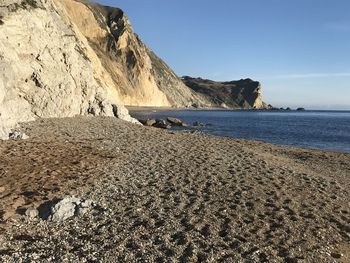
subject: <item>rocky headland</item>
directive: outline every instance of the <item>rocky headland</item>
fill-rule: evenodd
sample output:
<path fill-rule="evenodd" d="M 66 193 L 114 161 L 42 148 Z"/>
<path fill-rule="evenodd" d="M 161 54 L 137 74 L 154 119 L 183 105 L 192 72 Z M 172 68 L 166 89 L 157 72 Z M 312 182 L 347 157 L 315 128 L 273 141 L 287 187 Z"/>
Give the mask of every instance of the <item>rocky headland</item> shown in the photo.
<path fill-rule="evenodd" d="M 250 79 L 243 79 L 236 81 L 220 82 L 206 79 L 198 78 L 194 78 L 187 76 L 182 77 L 183 82 L 195 92 L 204 96 L 211 103 L 212 107 L 226 108 L 241 109 L 266 109 L 269 107 L 263 102 L 262 95 L 262 85 L 258 81 L 254 81 Z"/>

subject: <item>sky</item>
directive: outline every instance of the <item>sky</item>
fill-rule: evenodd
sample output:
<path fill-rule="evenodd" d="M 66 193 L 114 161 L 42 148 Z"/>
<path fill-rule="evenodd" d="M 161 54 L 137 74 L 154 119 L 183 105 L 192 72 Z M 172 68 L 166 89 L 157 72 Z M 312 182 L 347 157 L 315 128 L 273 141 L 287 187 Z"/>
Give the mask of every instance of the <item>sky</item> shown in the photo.
<path fill-rule="evenodd" d="M 97 0 L 102 4 L 122 8 L 130 19 L 134 29 L 144 42 L 180 76 L 186 75 L 222 81 L 249 78 L 260 81 L 263 86 L 263 95 L 266 102 L 278 107 L 305 107 L 309 109 L 350 109 L 350 0 L 344 0 L 150 0 Z"/>

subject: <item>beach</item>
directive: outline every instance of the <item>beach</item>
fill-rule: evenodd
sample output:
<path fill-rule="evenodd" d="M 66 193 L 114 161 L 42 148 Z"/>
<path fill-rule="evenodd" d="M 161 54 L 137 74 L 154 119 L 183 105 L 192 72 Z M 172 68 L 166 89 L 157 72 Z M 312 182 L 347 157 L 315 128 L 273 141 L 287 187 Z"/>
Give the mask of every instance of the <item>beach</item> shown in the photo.
<path fill-rule="evenodd" d="M 261 142 L 185 132 L 169 131 L 132 124 L 110 117 L 76 117 L 57 119 L 44 119 L 20 125 L 30 139 L 14 141 L 0 141 L 0 261 L 8 262 L 236 262 L 350 262 L 350 153 L 345 153 L 280 146 Z M 22 213 L 29 207 L 37 208 L 46 202 L 68 196 L 73 196 L 94 201 L 95 205 L 89 213 L 59 222 L 27 217 Z"/>

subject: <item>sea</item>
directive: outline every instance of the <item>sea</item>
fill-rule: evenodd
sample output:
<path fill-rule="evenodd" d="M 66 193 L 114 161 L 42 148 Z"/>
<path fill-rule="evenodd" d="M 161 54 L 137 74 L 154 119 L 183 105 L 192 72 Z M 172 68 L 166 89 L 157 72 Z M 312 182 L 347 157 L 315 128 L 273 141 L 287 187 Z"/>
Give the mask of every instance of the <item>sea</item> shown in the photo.
<path fill-rule="evenodd" d="M 130 112 L 132 116 L 139 119 L 154 118 L 164 119 L 167 117 L 173 117 L 178 118 L 191 126 L 184 128 L 173 128 L 176 130 L 198 130 L 204 133 L 220 136 L 224 136 L 262 141 L 275 144 L 308 148 L 312 148 L 350 153 L 350 111 L 285 111 L 233 110 L 180 110 L 146 109 L 138 110 L 132 109 Z M 190 127 L 196 122 L 202 123 L 203 127 Z"/>

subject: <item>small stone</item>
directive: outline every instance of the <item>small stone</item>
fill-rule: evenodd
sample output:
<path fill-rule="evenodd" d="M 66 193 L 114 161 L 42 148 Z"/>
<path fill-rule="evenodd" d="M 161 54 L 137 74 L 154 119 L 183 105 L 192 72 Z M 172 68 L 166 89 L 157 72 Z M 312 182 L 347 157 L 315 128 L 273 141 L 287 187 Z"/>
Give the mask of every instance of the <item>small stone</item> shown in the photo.
<path fill-rule="evenodd" d="M 90 200 L 86 200 L 82 202 L 81 203 L 79 206 L 77 210 L 77 214 L 81 216 L 85 214 L 90 211 L 93 206 L 93 202 Z"/>
<path fill-rule="evenodd" d="M 332 252 L 331 255 L 333 258 L 340 259 L 342 256 L 342 254 L 336 252 Z"/>
<path fill-rule="evenodd" d="M 1 186 L 3 187 L 0 187 L 0 193 L 6 192 L 5 191 L 5 187 Z"/>
<path fill-rule="evenodd" d="M 39 213 L 40 212 L 36 209 L 32 207 L 29 208 L 25 211 L 25 215 L 30 218 L 32 219 L 38 217 Z"/>
<path fill-rule="evenodd" d="M 20 131 L 14 131 L 9 134 L 9 139 L 14 140 L 24 140 L 29 138 L 26 134 Z"/>
<path fill-rule="evenodd" d="M 80 206 L 82 208 L 88 208 L 93 206 L 93 202 L 90 200 L 86 200 L 82 202 L 81 201 Z"/>

